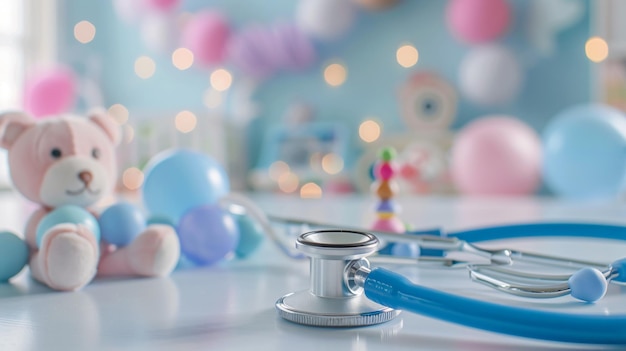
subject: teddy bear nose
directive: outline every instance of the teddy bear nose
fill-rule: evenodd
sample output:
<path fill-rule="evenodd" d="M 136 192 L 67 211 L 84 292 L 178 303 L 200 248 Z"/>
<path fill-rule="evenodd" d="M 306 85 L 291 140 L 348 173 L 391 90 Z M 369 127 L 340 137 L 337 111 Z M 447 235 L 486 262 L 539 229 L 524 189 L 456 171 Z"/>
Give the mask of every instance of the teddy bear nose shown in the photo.
<path fill-rule="evenodd" d="M 87 185 L 92 181 L 93 177 L 92 173 L 89 171 L 81 171 L 78 175 L 78 177 L 83 183 Z"/>

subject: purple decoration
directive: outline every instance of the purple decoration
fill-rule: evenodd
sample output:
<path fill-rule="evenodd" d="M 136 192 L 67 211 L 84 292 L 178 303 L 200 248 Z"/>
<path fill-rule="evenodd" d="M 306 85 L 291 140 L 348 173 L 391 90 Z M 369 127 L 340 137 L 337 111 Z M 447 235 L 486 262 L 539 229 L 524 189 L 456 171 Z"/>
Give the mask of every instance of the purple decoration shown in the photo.
<path fill-rule="evenodd" d="M 269 27 L 251 26 L 234 35 L 229 44 L 229 56 L 233 63 L 245 73 L 257 78 L 267 78 L 280 70 L 301 70 L 310 66 L 317 59 L 313 43 L 295 25 L 285 23 Z"/>
<path fill-rule="evenodd" d="M 378 205 L 376 209 L 376 212 L 381 213 L 395 213 L 395 206 L 392 201 L 388 200 L 382 200 Z"/>
<path fill-rule="evenodd" d="M 191 261 L 199 265 L 209 265 L 222 259 L 228 254 L 234 251 L 237 246 L 240 236 L 237 224 L 233 216 L 217 205 L 212 204 L 196 207 L 189 211 L 181 217 L 177 230 L 180 239 L 181 249 L 182 253 Z"/>

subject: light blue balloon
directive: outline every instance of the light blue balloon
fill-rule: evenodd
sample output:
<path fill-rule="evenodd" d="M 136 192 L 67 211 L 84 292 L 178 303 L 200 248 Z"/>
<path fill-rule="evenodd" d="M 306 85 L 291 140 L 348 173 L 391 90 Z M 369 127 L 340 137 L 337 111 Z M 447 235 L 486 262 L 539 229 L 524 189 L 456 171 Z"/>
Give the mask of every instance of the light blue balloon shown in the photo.
<path fill-rule="evenodd" d="M 544 150 L 543 171 L 546 184 L 555 194 L 567 197 L 578 198 L 604 198 L 616 196 L 624 189 L 624 181 L 626 173 L 626 116 L 616 109 L 601 105 L 581 105 L 566 110 L 556 116 L 548 125 L 543 134 L 543 144 Z"/>
<path fill-rule="evenodd" d="M 98 222 L 94 216 L 83 208 L 75 205 L 66 205 L 57 208 L 46 215 L 42 219 L 39 223 L 36 230 L 36 240 L 38 247 L 40 247 L 45 233 L 51 228 L 58 224 L 67 223 L 79 224 L 85 226 L 94 236 L 98 243 L 100 239 L 100 230 Z"/>
<path fill-rule="evenodd" d="M 0 282 L 5 282 L 20 272 L 28 262 L 29 252 L 27 244 L 20 238 L 11 232 L 3 231 L 0 234 Z"/>
<path fill-rule="evenodd" d="M 239 241 L 235 250 L 235 253 L 238 258 L 245 258 L 254 253 L 263 241 L 265 236 L 261 225 L 247 215 L 233 214 L 238 227 L 240 236 Z"/>
<path fill-rule="evenodd" d="M 165 151 L 154 157 L 146 167 L 145 176 L 142 188 L 143 203 L 151 215 L 169 217 L 176 223 L 184 213 L 200 205 L 212 204 L 229 192 L 230 186 L 227 174 L 219 163 L 207 155 L 194 151 L 182 149 Z"/>
<path fill-rule="evenodd" d="M 102 238 L 109 243 L 121 247 L 128 245 L 146 228 L 146 220 L 144 216 L 141 212 L 138 207 L 126 202 L 120 202 L 109 207 L 102 213 L 98 219 Z"/>

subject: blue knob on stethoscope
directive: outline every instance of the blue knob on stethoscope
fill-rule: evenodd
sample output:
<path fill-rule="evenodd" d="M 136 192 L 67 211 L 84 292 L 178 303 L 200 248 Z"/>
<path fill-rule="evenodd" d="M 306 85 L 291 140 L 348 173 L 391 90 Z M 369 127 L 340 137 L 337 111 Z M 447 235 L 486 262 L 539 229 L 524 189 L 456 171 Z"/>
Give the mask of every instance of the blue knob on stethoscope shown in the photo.
<path fill-rule="evenodd" d="M 311 286 L 309 290 L 285 295 L 275 303 L 280 316 L 292 322 L 308 325 L 331 327 L 361 326 L 389 321 L 399 314 L 400 309 L 467 326 L 506 334 L 539 339 L 579 343 L 612 344 L 626 345 L 626 315 L 584 315 L 543 311 L 497 304 L 455 295 L 413 283 L 401 275 L 383 268 L 370 269 L 369 263 L 365 257 L 375 252 L 380 244 L 373 234 L 351 230 L 321 230 L 302 234 L 297 239 L 296 248 L 311 258 Z M 617 280 L 626 277 L 626 260 L 620 260 L 611 265 L 609 276 Z M 573 275 L 569 288 L 577 293 L 589 280 L 587 273 Z M 598 275 L 595 271 L 581 270 L 592 275 Z M 605 274 L 600 272 L 606 284 Z"/>

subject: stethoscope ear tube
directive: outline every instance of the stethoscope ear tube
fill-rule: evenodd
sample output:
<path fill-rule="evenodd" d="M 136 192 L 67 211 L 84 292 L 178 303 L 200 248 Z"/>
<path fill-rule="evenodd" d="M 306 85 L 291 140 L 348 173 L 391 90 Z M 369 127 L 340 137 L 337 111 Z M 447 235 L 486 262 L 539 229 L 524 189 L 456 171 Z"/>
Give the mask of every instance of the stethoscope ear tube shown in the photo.
<path fill-rule="evenodd" d="M 364 292 L 369 299 L 382 305 L 412 312 L 474 328 L 523 337 L 564 342 L 577 343 L 626 345 L 626 316 L 585 315 L 549 312 L 496 304 L 447 293 L 412 283 L 407 278 L 383 268 L 376 268 L 369 273 L 364 283 Z"/>

